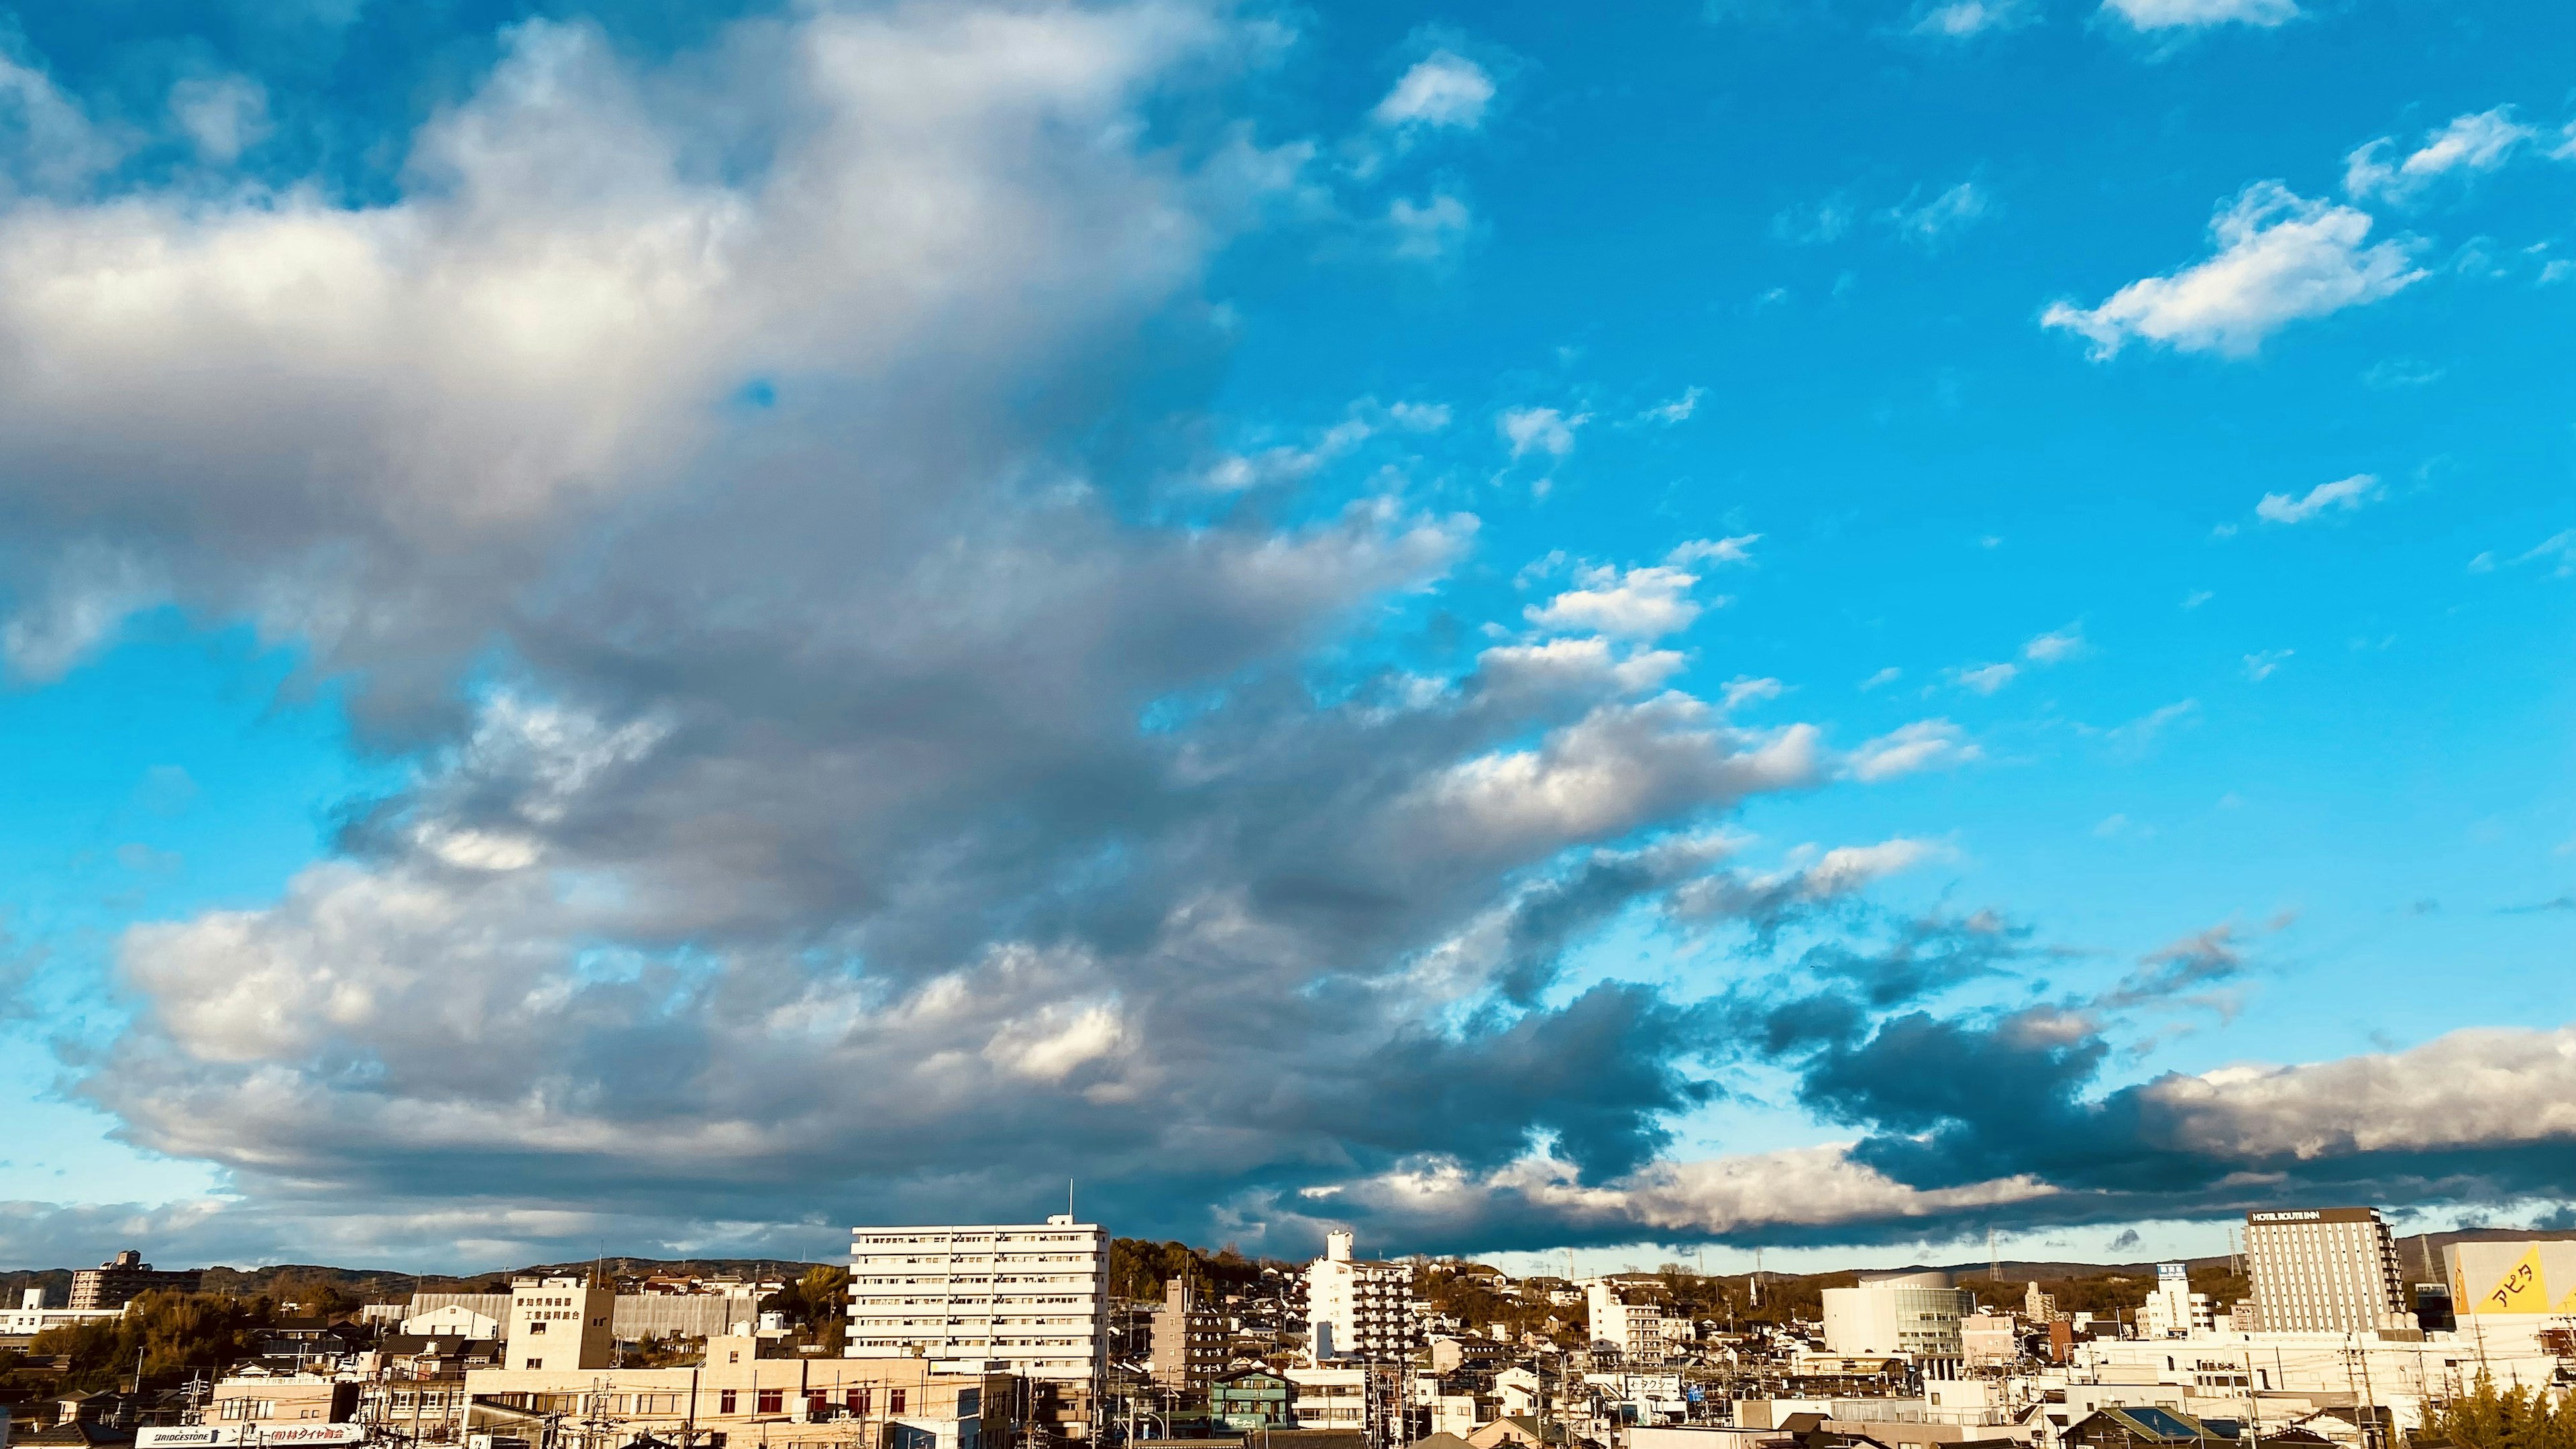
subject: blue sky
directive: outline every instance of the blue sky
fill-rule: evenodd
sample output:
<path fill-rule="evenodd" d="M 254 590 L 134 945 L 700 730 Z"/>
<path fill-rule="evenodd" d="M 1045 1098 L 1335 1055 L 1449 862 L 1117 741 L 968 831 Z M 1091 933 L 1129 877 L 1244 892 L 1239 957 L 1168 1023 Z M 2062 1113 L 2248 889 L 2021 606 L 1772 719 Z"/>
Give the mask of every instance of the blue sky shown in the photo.
<path fill-rule="evenodd" d="M 629 1252 L 776 1251 L 868 1215 L 991 1216 L 1073 1173 L 1115 1228 L 1293 1253 L 1345 1222 L 1381 1248 L 1846 1262 L 2006 1241 L 2055 1252 L 2215 1251 L 2231 1213 L 2316 1198 L 2375 1201 L 2418 1223 L 2556 1220 L 2571 1157 L 2569 513 L 2576 281 L 2576 18 L 2562 6 L 2243 0 L 1546 6 L 412 6 L 139 4 L 22 13 L 7 44 L 0 374 L 8 907 L 0 1257 L 495 1263 L 613 1240 Z"/>

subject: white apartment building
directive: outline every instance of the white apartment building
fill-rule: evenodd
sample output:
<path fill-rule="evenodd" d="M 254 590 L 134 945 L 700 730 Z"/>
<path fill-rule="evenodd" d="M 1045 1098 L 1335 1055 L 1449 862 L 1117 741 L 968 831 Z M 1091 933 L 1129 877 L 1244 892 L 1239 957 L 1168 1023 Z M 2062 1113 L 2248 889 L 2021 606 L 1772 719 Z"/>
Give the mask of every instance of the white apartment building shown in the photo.
<path fill-rule="evenodd" d="M 1104 1228 L 1057 1214 L 1043 1224 L 853 1228 L 845 1355 L 852 1358 L 920 1357 L 935 1362 L 967 1362 L 1042 1380 L 1089 1383 L 1105 1372 L 1108 1337 L 1106 1278 L 1109 1238 Z"/>
<path fill-rule="evenodd" d="M 1341 1229 L 1328 1232 L 1326 1255 L 1310 1263 L 1306 1273 L 1310 1357 L 1317 1363 L 1338 1357 L 1399 1358 L 1411 1353 L 1423 1339 L 1412 1303 L 1413 1268 L 1410 1264 L 1354 1260 L 1352 1234 Z"/>
<path fill-rule="evenodd" d="M 2211 1332 L 2215 1326 L 2214 1309 L 2207 1295 L 2190 1292 L 2187 1263 L 2159 1263 L 2157 1286 L 2144 1303 L 2140 1316 L 2141 1331 L 2147 1338 L 2178 1338 L 2196 1332 Z"/>
<path fill-rule="evenodd" d="M 46 1291 L 41 1288 L 23 1289 L 20 1305 L 14 1309 L 0 1309 L 0 1336 L 29 1337 L 50 1328 L 121 1317 L 125 1311 L 124 1305 L 106 1309 L 87 1308 L 46 1307 Z"/>
<path fill-rule="evenodd" d="M 614 1364 L 614 1287 L 592 1285 L 573 1277 L 514 1279 L 506 1322 L 506 1366 L 519 1370 L 553 1371 L 607 1368 Z"/>
<path fill-rule="evenodd" d="M 1586 1285 L 1590 1338 L 1597 1343 L 1608 1343 L 1618 1350 L 1626 1364 L 1661 1364 L 1667 1356 L 1670 1334 L 1660 1305 L 1649 1303 L 1626 1303 L 1612 1284 L 1596 1280 Z"/>
<path fill-rule="evenodd" d="M 1827 1353 L 1859 1357 L 1905 1356 L 1916 1359 L 1960 1359 L 1964 1353 L 1959 1324 L 1972 1307 L 1971 1295 L 1953 1287 L 1948 1273 L 1929 1271 L 1863 1277 L 1858 1287 L 1822 1290 L 1822 1314 Z"/>
<path fill-rule="evenodd" d="M 2361 1332 L 2415 1328 L 2393 1239 L 2376 1210 L 2356 1207 L 2249 1212 L 2245 1238 L 2257 1327 L 2262 1332 Z"/>

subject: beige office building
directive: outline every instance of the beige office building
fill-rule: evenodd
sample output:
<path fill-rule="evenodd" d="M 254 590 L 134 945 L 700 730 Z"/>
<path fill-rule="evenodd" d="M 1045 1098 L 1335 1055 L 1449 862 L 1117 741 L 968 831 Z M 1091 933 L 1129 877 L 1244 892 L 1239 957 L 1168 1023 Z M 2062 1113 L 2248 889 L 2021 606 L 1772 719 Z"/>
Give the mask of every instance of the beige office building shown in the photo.
<path fill-rule="evenodd" d="M 576 1277 L 517 1278 L 512 1285 L 505 1330 L 507 1366 L 518 1370 L 551 1371 L 605 1368 L 614 1362 L 614 1288 L 591 1285 Z"/>
<path fill-rule="evenodd" d="M 2368 1207 L 2258 1211 L 2247 1215 L 2245 1241 L 2258 1327 L 2264 1333 L 2353 1333 L 2415 1328 L 2393 1239 L 2378 1213 Z"/>

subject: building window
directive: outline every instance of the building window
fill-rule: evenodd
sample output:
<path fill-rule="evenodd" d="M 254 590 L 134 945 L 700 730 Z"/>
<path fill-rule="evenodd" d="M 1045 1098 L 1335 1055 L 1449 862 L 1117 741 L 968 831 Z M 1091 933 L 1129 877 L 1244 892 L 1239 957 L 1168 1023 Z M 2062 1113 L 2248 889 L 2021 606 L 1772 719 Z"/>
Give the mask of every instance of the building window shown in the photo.
<path fill-rule="evenodd" d="M 872 1409 L 872 1392 L 870 1388 L 861 1387 L 846 1389 L 844 1397 L 846 1411 L 853 1415 L 867 1415 Z"/>
<path fill-rule="evenodd" d="M 888 1412 L 893 1415 L 900 1415 L 906 1412 L 907 1402 L 907 1390 L 903 1388 L 890 1388 Z"/>
<path fill-rule="evenodd" d="M 718 1398 L 718 1412 L 727 1416 L 737 1412 L 738 1398 L 737 1391 L 733 1389 L 725 1389 L 720 1391 Z"/>
<path fill-rule="evenodd" d="M 763 1389 L 758 1391 L 758 1400 L 756 1412 L 760 1414 L 775 1414 L 783 1412 L 783 1389 Z"/>

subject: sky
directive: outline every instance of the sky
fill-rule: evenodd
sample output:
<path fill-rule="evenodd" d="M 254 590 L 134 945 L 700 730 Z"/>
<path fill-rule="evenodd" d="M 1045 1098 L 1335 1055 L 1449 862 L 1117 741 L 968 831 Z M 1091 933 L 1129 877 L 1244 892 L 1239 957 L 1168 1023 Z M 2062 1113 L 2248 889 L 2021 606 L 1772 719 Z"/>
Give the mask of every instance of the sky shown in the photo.
<path fill-rule="evenodd" d="M 828 1255 L 853 1223 L 1032 1220 L 1064 1200 L 1119 1232 L 1298 1257 L 1345 1225 L 1371 1253 L 1482 1253 L 1511 1264 L 1833 1264 L 2219 1252 L 2246 1210 L 2366 1202 L 2417 1229 L 2576 1224 L 2576 686 L 2576 10 L 2535 0 L 1643 0 L 1631 6 L 1143 3 L 117 3 L 18 10 L 0 40 L 0 1111 L 0 1264 L 308 1262 L 462 1271 L 606 1253 Z"/>

